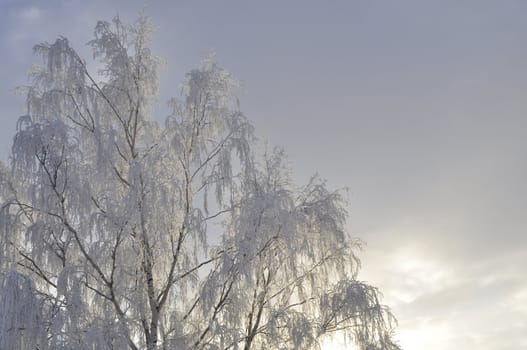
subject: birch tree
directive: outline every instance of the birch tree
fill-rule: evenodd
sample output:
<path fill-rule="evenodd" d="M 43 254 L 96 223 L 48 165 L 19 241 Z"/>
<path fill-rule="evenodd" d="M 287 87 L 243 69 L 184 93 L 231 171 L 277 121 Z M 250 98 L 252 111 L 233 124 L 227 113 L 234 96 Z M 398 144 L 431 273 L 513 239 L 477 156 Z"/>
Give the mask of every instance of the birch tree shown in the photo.
<path fill-rule="evenodd" d="M 27 114 L 19 118 L 9 163 L 0 169 L 0 197 L 2 201 L 0 220 L 0 349 L 317 349 L 322 338 L 339 333 L 362 349 L 399 349 L 391 339 L 395 319 L 381 303 L 377 289 L 358 280 L 360 243 L 345 231 L 347 214 L 341 192 L 331 190 L 316 176 L 302 187 L 292 183 L 281 151 L 259 152 L 252 125 L 241 112 L 235 94 L 236 80 L 209 57 L 186 75 L 182 89 L 169 103 L 171 113 L 162 123 L 153 114 L 161 60 L 150 52 L 151 25 L 149 17 L 141 16 L 130 26 L 117 19 L 96 24 L 93 40 L 89 42 L 98 70 L 92 71 L 64 36 L 33 48 L 42 61 L 31 69 L 32 84 L 24 88 Z"/>

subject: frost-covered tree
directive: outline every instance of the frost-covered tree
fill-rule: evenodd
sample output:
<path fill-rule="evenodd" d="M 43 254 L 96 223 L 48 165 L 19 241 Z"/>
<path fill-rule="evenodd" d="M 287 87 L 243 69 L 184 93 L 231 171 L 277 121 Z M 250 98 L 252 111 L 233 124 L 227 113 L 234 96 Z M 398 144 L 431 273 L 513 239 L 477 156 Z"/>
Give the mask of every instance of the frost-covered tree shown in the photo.
<path fill-rule="evenodd" d="M 141 16 L 133 25 L 127 26 L 118 19 L 96 24 L 93 40 L 89 42 L 99 69 L 93 73 L 64 37 L 34 47 L 44 62 L 32 69 L 32 85 L 24 89 L 27 99 L 27 114 L 19 119 L 9 164 L 0 168 L 0 197 L 2 201 L 0 221 L 0 349 L 317 349 L 322 338 L 341 332 L 362 349 L 399 349 L 390 339 L 394 318 L 380 302 L 378 290 L 356 279 L 360 263 L 355 254 L 361 244 L 345 231 L 346 208 L 339 191 L 330 191 L 317 176 L 300 188 L 292 184 L 280 150 L 257 156 L 252 126 L 241 112 L 233 92 L 237 82 L 209 57 L 187 75 L 180 94 L 169 103 L 171 112 L 162 124 L 152 116 L 157 89 L 160 61 L 149 49 L 151 26 L 148 17 Z"/>

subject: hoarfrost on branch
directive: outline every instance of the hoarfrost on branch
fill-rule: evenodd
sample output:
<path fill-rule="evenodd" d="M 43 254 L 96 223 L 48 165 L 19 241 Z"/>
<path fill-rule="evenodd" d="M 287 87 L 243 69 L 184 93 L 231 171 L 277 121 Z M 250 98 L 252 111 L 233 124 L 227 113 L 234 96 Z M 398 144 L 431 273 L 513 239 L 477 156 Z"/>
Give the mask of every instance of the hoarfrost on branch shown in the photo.
<path fill-rule="evenodd" d="M 32 70 L 33 85 L 24 88 L 27 99 L 27 114 L 19 119 L 9 164 L 0 169 L 1 198 L 0 235 L 0 349 L 317 349 L 322 338 L 341 332 L 362 349 L 399 349 L 390 338 L 395 320 L 387 308 L 380 303 L 378 290 L 358 280 L 359 261 L 355 254 L 361 243 L 345 232 L 346 206 L 339 191 L 330 191 L 317 176 L 300 188 L 291 183 L 281 150 L 257 156 L 252 126 L 240 110 L 235 96 L 236 80 L 209 57 L 187 75 L 180 96 L 170 101 L 171 113 L 162 124 L 152 118 L 153 102 L 157 95 L 159 59 L 150 50 L 151 23 L 149 18 L 141 15 L 133 25 L 125 25 L 118 19 L 96 24 L 93 40 L 89 42 L 100 70 L 92 73 L 65 37 L 35 46 L 34 51 L 44 60 Z"/>

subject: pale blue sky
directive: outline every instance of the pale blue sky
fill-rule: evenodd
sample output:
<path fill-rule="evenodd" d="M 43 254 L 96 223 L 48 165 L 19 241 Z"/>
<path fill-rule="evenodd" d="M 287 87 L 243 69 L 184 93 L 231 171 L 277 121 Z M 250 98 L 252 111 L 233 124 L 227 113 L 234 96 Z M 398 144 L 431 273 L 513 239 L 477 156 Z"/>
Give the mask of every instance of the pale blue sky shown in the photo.
<path fill-rule="evenodd" d="M 116 14 L 129 21 L 144 7 L 158 27 L 153 49 L 168 62 L 162 77 L 160 103 L 175 95 L 185 72 L 196 65 L 207 52 L 216 51 L 218 61 L 242 81 L 240 100 L 242 109 L 253 122 L 259 135 L 286 149 L 296 178 L 301 182 L 317 171 L 334 187 L 350 187 L 350 230 L 369 243 L 363 256 L 363 279 L 380 286 L 400 321 L 399 337 L 406 350 L 464 349 L 503 350 L 527 348 L 527 278 L 523 267 L 527 265 L 527 137 L 527 1 L 147 1 L 84 1 L 44 1 L 0 0 L 0 51 L 3 55 L 0 70 L 0 153 L 6 159 L 17 117 L 23 113 L 23 98 L 12 96 L 13 87 L 27 82 L 26 73 L 35 58 L 30 55 L 33 43 L 53 40 L 59 35 L 67 36 L 79 51 L 89 58 L 86 46 L 97 19 L 109 19 Z"/>

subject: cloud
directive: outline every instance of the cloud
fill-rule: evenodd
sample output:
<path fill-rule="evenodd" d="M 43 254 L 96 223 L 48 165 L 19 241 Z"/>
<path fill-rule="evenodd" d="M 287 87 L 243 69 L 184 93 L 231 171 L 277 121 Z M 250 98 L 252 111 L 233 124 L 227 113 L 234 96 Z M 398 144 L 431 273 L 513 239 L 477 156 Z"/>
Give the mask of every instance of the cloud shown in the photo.
<path fill-rule="evenodd" d="M 459 240 L 455 255 L 445 247 L 449 245 L 435 235 L 420 235 L 418 230 L 404 236 L 396 234 L 398 228 L 383 233 L 384 244 L 378 246 L 373 242 L 363 256 L 364 268 L 362 277 L 379 286 L 385 295 L 384 302 L 391 307 L 399 321 L 397 336 L 405 350 L 424 349 L 432 350 L 477 348 L 481 350 L 509 349 L 516 348 L 527 341 L 527 306 L 527 283 L 523 267 L 527 265 L 527 252 L 521 248 L 515 251 L 491 250 L 480 251 L 468 241 Z M 390 245 L 398 248 L 390 250 L 385 247 Z M 465 254 L 456 253 L 464 250 Z"/>
<path fill-rule="evenodd" d="M 42 16 L 42 11 L 38 8 L 35 6 L 30 6 L 32 7 L 22 9 L 18 14 L 18 18 L 25 21 L 32 22 L 37 20 L 41 18 Z"/>

